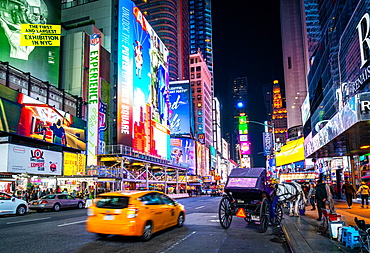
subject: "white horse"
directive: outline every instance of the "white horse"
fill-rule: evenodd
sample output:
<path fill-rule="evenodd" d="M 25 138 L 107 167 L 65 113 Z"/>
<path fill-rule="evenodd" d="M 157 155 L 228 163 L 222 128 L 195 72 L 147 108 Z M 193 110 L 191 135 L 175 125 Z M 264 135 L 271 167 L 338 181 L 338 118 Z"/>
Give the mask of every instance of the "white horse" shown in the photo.
<path fill-rule="evenodd" d="M 301 186 L 301 185 L 295 182 L 284 182 L 276 185 L 276 194 L 281 202 L 288 203 L 290 208 L 289 212 L 289 216 L 299 216 L 299 204 L 305 204 L 306 202 L 306 198 Z M 293 209 L 294 206 L 294 211 Z"/>

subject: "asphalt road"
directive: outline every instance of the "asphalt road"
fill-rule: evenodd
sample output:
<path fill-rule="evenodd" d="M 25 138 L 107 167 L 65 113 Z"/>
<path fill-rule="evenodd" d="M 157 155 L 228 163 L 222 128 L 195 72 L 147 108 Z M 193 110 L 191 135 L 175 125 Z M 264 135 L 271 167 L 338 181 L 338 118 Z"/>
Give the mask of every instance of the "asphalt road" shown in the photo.
<path fill-rule="evenodd" d="M 100 239 L 94 234 L 88 233 L 85 229 L 86 209 L 74 210 L 63 210 L 59 212 L 32 213 L 24 216 L 0 216 L 0 253 L 31 253 L 36 252 L 49 253 L 82 253 L 86 252 L 93 253 L 117 252 L 124 253 L 152 253 L 162 253 L 166 252 L 173 253 L 191 253 L 199 252 L 204 253 L 213 252 L 217 253 L 244 252 L 290 252 L 280 228 L 270 226 L 266 233 L 258 233 L 259 225 L 248 225 L 242 218 L 234 217 L 230 228 L 226 230 L 222 229 L 218 220 L 218 207 L 221 197 L 202 196 L 177 200 L 186 206 L 187 214 L 184 226 L 180 228 L 173 228 L 157 233 L 149 242 L 141 242 L 135 238 L 118 236 L 111 236 L 105 239 Z"/>

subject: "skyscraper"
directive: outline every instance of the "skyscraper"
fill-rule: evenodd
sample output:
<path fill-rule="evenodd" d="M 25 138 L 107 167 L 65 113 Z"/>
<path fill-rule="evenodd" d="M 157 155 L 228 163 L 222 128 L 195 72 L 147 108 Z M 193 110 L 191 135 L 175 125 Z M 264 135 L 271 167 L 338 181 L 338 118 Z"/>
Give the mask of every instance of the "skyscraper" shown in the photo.
<path fill-rule="evenodd" d="M 132 0 L 140 9 L 150 24 L 166 46 L 169 51 L 170 79 L 174 81 L 181 80 L 189 80 L 189 17 L 188 0 Z"/>
<path fill-rule="evenodd" d="M 306 31 L 304 25 L 304 16 L 305 14 L 304 7 L 301 0 L 281 0 L 281 22 L 282 44 L 284 69 L 285 91 L 288 119 L 288 128 L 300 125 L 302 125 L 301 106 L 307 94 L 307 81 L 308 65 Z M 313 19 L 309 26 L 314 23 Z M 313 10 L 311 15 L 314 15 Z"/>
<path fill-rule="evenodd" d="M 199 138 L 199 134 L 204 134 L 204 142 L 207 147 L 213 144 L 212 114 L 212 101 L 213 97 L 212 90 L 212 77 L 200 50 L 195 54 L 190 55 L 190 78 L 192 90 L 194 107 L 195 123 L 195 132 L 197 137 Z"/>
<path fill-rule="evenodd" d="M 192 54 L 197 53 L 198 48 L 200 48 L 209 70 L 213 77 L 213 59 L 212 36 L 212 25 L 211 4 L 211 0 L 189 0 L 190 20 L 190 53 Z"/>

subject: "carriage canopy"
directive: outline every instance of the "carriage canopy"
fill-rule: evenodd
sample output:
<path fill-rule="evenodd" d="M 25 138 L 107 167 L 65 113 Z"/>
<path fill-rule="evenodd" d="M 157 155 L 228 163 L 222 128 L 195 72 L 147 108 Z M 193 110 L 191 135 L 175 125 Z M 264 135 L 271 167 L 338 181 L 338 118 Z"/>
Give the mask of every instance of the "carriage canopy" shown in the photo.
<path fill-rule="evenodd" d="M 265 191 L 267 186 L 266 181 L 266 168 L 234 168 L 231 172 L 229 176 L 225 187 L 225 191 L 235 191 L 252 190 L 256 190 Z"/>

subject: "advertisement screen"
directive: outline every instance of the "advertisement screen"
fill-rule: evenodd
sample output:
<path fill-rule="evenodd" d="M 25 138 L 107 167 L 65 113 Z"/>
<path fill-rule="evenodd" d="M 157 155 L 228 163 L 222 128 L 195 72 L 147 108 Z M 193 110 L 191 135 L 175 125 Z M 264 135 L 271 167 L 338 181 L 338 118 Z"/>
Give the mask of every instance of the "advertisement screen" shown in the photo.
<path fill-rule="evenodd" d="M 173 83 L 170 82 L 169 90 L 170 108 L 170 129 L 171 135 L 190 135 L 191 131 L 191 121 L 189 120 L 191 117 L 191 96 L 189 86 L 189 81 L 184 82 L 180 83 L 177 82 Z"/>
<path fill-rule="evenodd" d="M 159 144 L 163 143 L 169 143 L 170 134 L 169 127 L 168 60 L 168 51 L 167 49 L 139 10 L 132 1 L 128 0 L 119 0 L 118 47 L 118 72 L 117 113 L 117 143 L 130 146 L 135 150 L 145 153 L 169 159 L 170 153 L 168 146 Z"/>
<path fill-rule="evenodd" d="M 276 166 L 279 166 L 288 164 L 304 160 L 305 159 L 304 154 L 304 147 L 303 142 L 304 144 L 304 137 L 300 138 L 300 139 L 288 142 L 287 144 L 281 147 L 281 151 L 280 152 L 276 152 Z"/>
<path fill-rule="evenodd" d="M 78 154 L 69 152 L 63 152 L 63 175 L 66 176 L 85 175 L 86 160 L 86 156 L 82 154 Z"/>
<path fill-rule="evenodd" d="M 250 142 L 240 142 L 240 152 L 243 156 L 244 155 L 250 154 Z"/>
<path fill-rule="evenodd" d="M 0 61 L 7 62 L 12 66 L 25 72 L 29 72 L 33 76 L 50 83 L 55 86 L 58 86 L 60 51 L 59 43 L 60 39 L 61 9 L 61 1 L 49 0 L 42 0 L 34 1 L 28 0 L 26 1 L 0 1 Z"/>
<path fill-rule="evenodd" d="M 186 168 L 188 168 L 188 175 L 195 175 L 195 143 L 193 140 L 184 138 L 171 138 L 171 164 L 179 166 Z"/>
<path fill-rule="evenodd" d="M 1 166 L 0 172 L 25 173 L 31 174 L 56 175 L 61 175 L 62 167 L 62 153 L 53 151 L 11 144 L 1 144 L 0 149 L 3 155 L 2 157 L 7 157 L 7 166 Z"/>
<path fill-rule="evenodd" d="M 46 104 L 4 86 L 0 85 L 0 106 L 2 113 L 1 117 L 2 123 L 0 126 L 0 131 L 7 132 L 48 142 L 81 150 L 86 150 L 86 142 L 85 138 L 86 122 L 66 112 L 57 109 L 52 106 Z"/>

